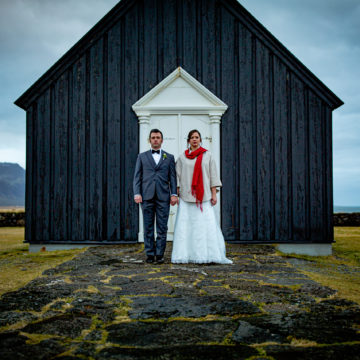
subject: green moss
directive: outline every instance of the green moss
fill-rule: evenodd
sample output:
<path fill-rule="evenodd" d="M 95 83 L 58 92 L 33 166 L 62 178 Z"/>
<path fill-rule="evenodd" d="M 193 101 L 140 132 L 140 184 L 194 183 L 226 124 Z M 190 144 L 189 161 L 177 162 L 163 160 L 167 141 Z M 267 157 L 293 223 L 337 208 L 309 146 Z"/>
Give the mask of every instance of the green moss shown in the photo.
<path fill-rule="evenodd" d="M 260 360 L 258 359 L 265 360 L 277 360 L 271 356 L 267 356 L 265 350 L 261 349 L 264 351 L 259 351 L 259 355 L 252 356 L 248 358 L 244 359 L 247 360 Z M 258 349 L 256 350 L 260 350 L 260 349 Z"/>
<path fill-rule="evenodd" d="M 236 344 L 232 338 L 233 334 L 233 331 L 232 331 L 228 333 L 223 340 L 221 344 L 224 345 L 236 345 Z"/>
<path fill-rule="evenodd" d="M 20 332 L 20 335 L 22 335 L 28 338 L 29 339 L 25 342 L 30 345 L 34 345 L 39 343 L 44 340 L 55 338 L 60 338 L 60 337 L 56 335 L 42 334 L 33 334 L 22 332 Z"/>

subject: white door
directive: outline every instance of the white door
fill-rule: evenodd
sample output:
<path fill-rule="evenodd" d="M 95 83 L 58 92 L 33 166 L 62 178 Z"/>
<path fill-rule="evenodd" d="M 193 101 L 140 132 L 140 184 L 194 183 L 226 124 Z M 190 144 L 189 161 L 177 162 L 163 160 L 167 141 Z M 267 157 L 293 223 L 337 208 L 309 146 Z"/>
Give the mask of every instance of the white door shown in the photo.
<path fill-rule="evenodd" d="M 175 161 L 181 153 L 186 150 L 187 144 L 187 136 L 190 130 L 196 129 L 201 133 L 202 141 L 202 146 L 208 150 L 212 151 L 211 129 L 208 115 L 187 115 L 179 114 L 175 115 L 173 114 L 169 115 L 163 114 L 165 115 L 152 115 L 150 118 L 150 129 L 156 128 L 162 131 L 164 137 L 164 141 L 162 147 L 164 150 L 174 155 Z M 177 206 L 170 206 L 170 211 L 168 223 L 168 231 L 167 240 L 173 240 L 174 229 L 177 210 Z M 144 229 L 139 229 L 142 234 Z"/>

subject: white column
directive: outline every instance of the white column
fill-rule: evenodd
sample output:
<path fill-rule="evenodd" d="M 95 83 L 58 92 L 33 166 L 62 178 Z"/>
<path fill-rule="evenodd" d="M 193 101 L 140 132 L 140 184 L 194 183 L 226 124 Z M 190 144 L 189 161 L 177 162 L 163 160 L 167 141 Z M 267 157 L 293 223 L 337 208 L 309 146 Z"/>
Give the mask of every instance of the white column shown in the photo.
<path fill-rule="evenodd" d="M 221 113 L 209 113 L 212 142 L 212 153 L 214 157 L 216 164 L 218 173 L 220 174 L 220 129 L 221 117 Z M 220 196 L 221 192 L 217 192 L 217 200 L 218 200 L 217 204 L 214 209 L 215 211 L 218 223 L 220 224 Z"/>
<path fill-rule="evenodd" d="M 148 140 L 150 128 L 150 115 L 148 114 L 138 114 L 139 132 L 139 151 L 140 153 L 145 151 L 149 149 Z"/>
<path fill-rule="evenodd" d="M 148 140 L 150 128 L 150 114 L 137 114 L 138 116 L 139 122 L 138 120 L 139 126 L 139 153 L 143 152 L 149 149 Z M 143 232 L 143 217 L 142 213 L 141 206 L 139 206 L 139 223 L 138 242 L 142 242 L 144 241 Z"/>

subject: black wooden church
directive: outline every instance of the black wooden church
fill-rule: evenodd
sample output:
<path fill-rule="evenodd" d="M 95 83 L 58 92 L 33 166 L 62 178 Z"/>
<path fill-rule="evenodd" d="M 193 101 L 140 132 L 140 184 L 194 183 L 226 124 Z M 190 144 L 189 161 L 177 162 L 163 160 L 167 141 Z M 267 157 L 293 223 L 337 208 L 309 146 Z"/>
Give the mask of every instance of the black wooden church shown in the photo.
<path fill-rule="evenodd" d="M 133 202 L 132 181 L 136 157 L 144 142 L 141 125 L 162 124 L 171 132 L 179 119 L 184 125 L 190 116 L 209 118 L 209 125 L 218 124 L 208 143 L 219 148 L 218 163 L 223 183 L 220 211 L 222 230 L 226 241 L 244 243 L 277 243 L 306 245 L 329 244 L 333 241 L 332 218 L 333 207 L 332 168 L 332 111 L 344 103 L 337 97 L 235 0 L 122 0 L 14 103 L 26 111 L 27 136 L 26 165 L 26 241 L 32 244 L 106 244 L 138 242 L 141 219 L 137 205 Z M 163 114 L 175 121 L 170 124 L 159 119 Z M 183 91 L 182 96 L 170 97 L 173 90 Z M 172 81 L 182 81 L 181 85 L 171 87 Z M 167 78 L 178 69 L 178 75 Z M 198 95 L 198 104 L 191 103 Z M 137 101 L 141 106 L 135 111 Z"/>

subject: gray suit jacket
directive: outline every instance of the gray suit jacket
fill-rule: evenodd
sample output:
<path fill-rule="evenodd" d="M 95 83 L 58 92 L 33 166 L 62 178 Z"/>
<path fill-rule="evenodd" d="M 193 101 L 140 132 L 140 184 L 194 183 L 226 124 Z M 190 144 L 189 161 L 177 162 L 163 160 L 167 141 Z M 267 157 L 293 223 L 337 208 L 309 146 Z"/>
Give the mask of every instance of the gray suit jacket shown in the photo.
<path fill-rule="evenodd" d="M 162 150 L 159 163 L 156 165 L 152 155 L 151 150 L 138 154 L 134 175 L 133 186 L 134 195 L 140 194 L 144 200 L 149 200 L 153 198 L 156 193 L 159 200 L 165 201 L 170 200 L 170 194 L 177 194 L 177 186 L 174 156 Z"/>

